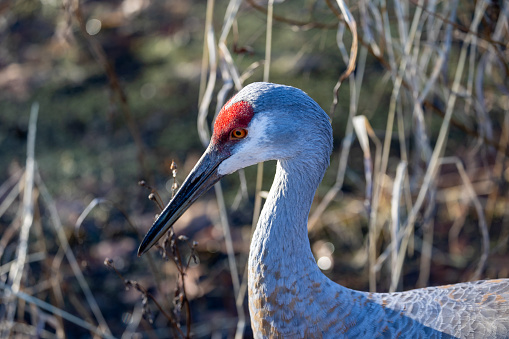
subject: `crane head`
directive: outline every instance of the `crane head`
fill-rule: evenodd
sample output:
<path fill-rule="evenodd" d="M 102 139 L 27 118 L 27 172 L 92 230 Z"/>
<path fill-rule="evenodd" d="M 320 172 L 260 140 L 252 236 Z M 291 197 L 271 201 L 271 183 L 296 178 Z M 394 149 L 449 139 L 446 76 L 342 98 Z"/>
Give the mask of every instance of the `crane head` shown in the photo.
<path fill-rule="evenodd" d="M 138 257 L 149 250 L 190 206 L 224 176 L 240 169 L 263 161 L 288 158 L 297 154 L 299 149 L 309 144 L 309 126 L 314 125 L 313 114 L 301 114 L 307 111 L 314 111 L 317 115 L 327 133 L 331 135 L 328 117 L 315 102 L 299 89 L 292 87 L 267 83 L 254 83 L 247 86 L 225 104 L 215 120 L 213 133 L 209 146 L 173 198 L 159 215 L 143 240 L 138 250 Z M 301 120 L 300 116 L 308 117 L 308 120 Z"/>

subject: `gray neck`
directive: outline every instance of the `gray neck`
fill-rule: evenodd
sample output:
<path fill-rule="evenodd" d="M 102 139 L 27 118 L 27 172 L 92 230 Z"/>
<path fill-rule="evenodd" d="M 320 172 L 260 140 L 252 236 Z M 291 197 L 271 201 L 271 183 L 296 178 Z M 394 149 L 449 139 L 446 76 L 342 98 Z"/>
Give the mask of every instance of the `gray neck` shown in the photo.
<path fill-rule="evenodd" d="M 314 195 L 328 162 L 316 162 L 317 158 L 311 159 L 304 157 L 278 161 L 275 179 L 264 207 L 251 243 L 249 259 L 249 304 L 252 326 L 255 336 L 276 337 L 295 337 L 295 333 L 304 332 L 309 324 L 316 324 L 320 321 L 330 321 L 323 315 L 329 307 L 335 307 L 336 303 L 331 303 L 331 298 L 348 301 L 351 297 L 347 290 L 339 285 L 333 283 L 321 273 L 311 252 L 307 229 L 307 219 Z"/>
<path fill-rule="evenodd" d="M 250 255 L 250 261 L 254 260 L 267 266 L 273 264 L 279 265 L 288 261 L 293 264 L 297 262 L 311 264 L 316 266 L 310 247 L 308 238 L 307 225 L 308 216 L 315 192 L 324 172 L 313 174 L 313 170 L 318 172 L 321 166 L 306 166 L 306 162 L 294 158 L 289 160 L 281 160 L 277 162 L 277 168 L 274 181 L 258 222 L 257 228 L 252 239 Z"/>

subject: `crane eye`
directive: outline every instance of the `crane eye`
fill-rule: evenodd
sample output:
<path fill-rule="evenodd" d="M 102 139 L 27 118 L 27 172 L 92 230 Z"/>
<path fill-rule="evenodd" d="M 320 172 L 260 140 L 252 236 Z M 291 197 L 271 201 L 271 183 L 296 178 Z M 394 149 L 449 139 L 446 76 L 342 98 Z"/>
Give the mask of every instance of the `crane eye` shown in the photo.
<path fill-rule="evenodd" d="M 247 135 L 248 134 L 247 129 L 239 128 L 237 129 L 233 129 L 230 134 L 230 140 L 237 140 L 245 138 Z"/>

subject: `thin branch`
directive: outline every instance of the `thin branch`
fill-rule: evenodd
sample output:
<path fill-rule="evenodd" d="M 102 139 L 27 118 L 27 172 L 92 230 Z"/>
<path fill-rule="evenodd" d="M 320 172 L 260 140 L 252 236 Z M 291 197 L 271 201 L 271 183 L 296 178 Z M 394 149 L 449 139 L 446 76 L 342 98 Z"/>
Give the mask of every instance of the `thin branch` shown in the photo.
<path fill-rule="evenodd" d="M 296 26 L 306 30 L 315 28 L 328 29 L 333 29 L 337 28 L 337 23 L 331 23 L 327 24 L 327 23 L 316 22 L 306 21 L 307 22 L 291 19 L 277 15 L 273 15 L 273 19 L 280 22 Z M 255 0 L 247 0 L 250 6 L 262 13 L 266 14 L 268 13 L 268 9 L 256 3 Z"/>
<path fill-rule="evenodd" d="M 20 290 L 22 277 L 27 254 L 29 233 L 34 219 L 34 203 L 33 198 L 35 163 L 35 147 L 37 124 L 37 119 L 39 111 L 39 104 L 36 102 L 32 104 L 30 115 L 28 131 L 25 182 L 23 198 L 23 219 L 19 239 L 19 245 L 17 249 L 16 259 L 9 274 L 9 281 L 12 286 L 7 291 L 17 294 Z M 8 337 L 14 320 L 14 315 L 16 308 L 16 302 L 10 298 L 8 292 L 7 303 L 7 309 L 6 320 L 8 325 L 2 332 L 2 337 Z"/>
<path fill-rule="evenodd" d="M 46 187 L 42 179 L 38 170 L 36 174 L 37 186 L 41 192 L 41 196 L 47 207 L 50 213 L 50 217 L 60 245 L 64 251 L 67 259 L 76 278 L 80 287 L 84 294 L 88 304 L 91 310 L 103 331 L 108 334 L 111 333 L 106 321 L 85 278 L 70 246 L 62 224 L 54 201 Z"/>
<path fill-rule="evenodd" d="M 147 303 L 148 299 L 150 299 L 167 320 L 170 322 L 172 330 L 182 338 L 187 338 L 190 336 L 185 336 L 176 320 L 171 314 L 168 314 L 158 302 L 156 298 L 150 293 L 142 285 L 135 281 L 126 279 L 123 276 L 116 268 L 112 260 L 107 258 L 104 260 L 104 264 L 108 267 L 111 268 L 124 283 L 127 288 L 133 287 L 139 292 L 143 295 L 143 308 L 147 307 Z M 147 310 L 143 311 L 147 313 Z"/>
<path fill-rule="evenodd" d="M 39 299 L 20 291 L 16 292 L 8 285 L 0 281 L 0 288 L 11 293 L 17 298 L 23 300 L 51 313 L 58 316 L 63 318 L 68 321 L 73 323 L 78 326 L 90 331 L 103 338 L 114 338 L 110 333 L 105 332 L 93 325 L 71 314 L 48 303 L 44 301 Z"/>
<path fill-rule="evenodd" d="M 401 270 L 403 265 L 404 255 L 398 256 L 400 245 L 399 241 L 397 241 L 397 236 L 400 231 L 400 206 L 401 194 L 403 186 L 403 179 L 404 179 L 407 167 L 407 163 L 403 161 L 398 164 L 398 165 L 394 182 L 393 187 L 391 205 L 391 233 L 392 241 L 395 242 L 391 255 L 391 283 L 389 292 L 395 292 L 401 279 Z M 404 254 L 406 251 L 402 251 Z"/>
<path fill-rule="evenodd" d="M 109 61 L 103 47 L 101 45 L 96 39 L 87 32 L 85 19 L 81 10 L 80 0 L 77 0 L 74 14 L 77 20 L 82 35 L 89 45 L 92 53 L 106 74 L 109 80 L 111 90 L 117 97 L 119 101 L 121 110 L 124 116 L 129 131 L 135 143 L 137 150 L 137 156 L 142 177 L 149 178 L 152 182 L 150 172 L 146 164 L 145 157 L 146 149 L 142 138 L 137 126 L 137 124 L 131 112 L 127 97 L 122 87 L 116 72 L 115 70 Z"/>
<path fill-rule="evenodd" d="M 477 214 L 480 233 L 482 238 L 481 244 L 482 248 L 481 253 L 477 267 L 471 279 L 472 280 L 476 280 L 480 279 L 485 268 L 490 250 L 490 239 L 484 211 L 481 203 L 476 193 L 461 161 L 456 157 L 448 157 L 440 160 L 440 165 L 451 164 L 455 165 L 461 178 L 470 200 L 473 204 Z"/>

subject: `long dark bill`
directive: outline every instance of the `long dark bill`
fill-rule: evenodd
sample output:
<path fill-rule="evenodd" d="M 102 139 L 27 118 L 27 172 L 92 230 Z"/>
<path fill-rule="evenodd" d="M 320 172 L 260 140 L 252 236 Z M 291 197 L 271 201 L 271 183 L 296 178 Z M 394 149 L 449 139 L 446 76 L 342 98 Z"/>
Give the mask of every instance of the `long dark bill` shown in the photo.
<path fill-rule="evenodd" d="M 138 250 L 138 256 L 140 256 L 149 250 L 166 232 L 191 205 L 202 195 L 221 179 L 222 175 L 218 174 L 217 169 L 223 160 L 227 158 L 226 156 L 221 156 L 221 153 L 214 150 L 209 147 L 200 159 L 186 179 L 174 197 L 163 210 L 145 236 Z"/>

